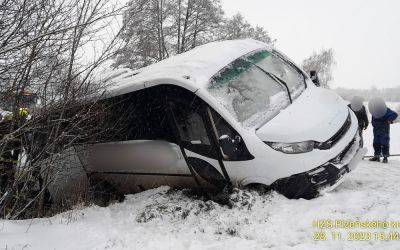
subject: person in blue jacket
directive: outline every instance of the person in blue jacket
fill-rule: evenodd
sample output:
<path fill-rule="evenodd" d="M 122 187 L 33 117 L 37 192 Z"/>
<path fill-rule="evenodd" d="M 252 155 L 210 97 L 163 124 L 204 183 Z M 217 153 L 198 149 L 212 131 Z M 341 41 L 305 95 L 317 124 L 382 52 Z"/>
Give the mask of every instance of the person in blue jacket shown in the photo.
<path fill-rule="evenodd" d="M 380 157 L 383 156 L 383 163 L 387 163 L 389 155 L 390 133 L 390 126 L 398 116 L 398 114 L 387 107 L 383 99 L 381 98 L 375 98 L 370 101 L 368 105 L 372 118 L 371 125 L 372 123 L 373 129 L 374 139 L 373 143 L 374 151 L 374 157 L 369 160 L 372 161 L 380 162 Z"/>

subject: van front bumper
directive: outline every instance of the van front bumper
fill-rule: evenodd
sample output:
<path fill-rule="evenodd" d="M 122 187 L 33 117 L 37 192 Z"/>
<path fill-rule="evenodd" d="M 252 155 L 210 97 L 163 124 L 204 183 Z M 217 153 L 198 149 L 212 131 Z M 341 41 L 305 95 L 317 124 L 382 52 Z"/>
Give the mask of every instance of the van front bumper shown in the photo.
<path fill-rule="evenodd" d="M 289 177 L 280 179 L 274 182 L 271 187 L 282 194 L 291 199 L 296 199 L 300 198 L 311 199 L 316 197 L 325 192 L 334 188 L 340 184 L 346 174 L 354 170 L 367 151 L 365 148 L 360 148 L 360 137 L 358 133 L 356 133 L 355 137 L 343 151 L 333 159 L 318 167 L 309 171 L 293 175 Z"/>

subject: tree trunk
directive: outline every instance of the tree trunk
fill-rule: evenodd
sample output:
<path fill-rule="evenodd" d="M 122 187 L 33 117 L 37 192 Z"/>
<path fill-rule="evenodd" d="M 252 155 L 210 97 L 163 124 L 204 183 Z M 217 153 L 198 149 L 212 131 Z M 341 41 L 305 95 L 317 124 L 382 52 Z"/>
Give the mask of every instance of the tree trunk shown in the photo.
<path fill-rule="evenodd" d="M 180 53 L 184 52 L 185 51 L 186 41 L 186 34 L 190 17 L 191 13 L 191 7 L 192 1 L 190 0 L 188 0 L 187 10 L 186 13 L 185 18 L 183 31 L 182 35 L 182 39 Z"/>
<path fill-rule="evenodd" d="M 181 0 L 179 0 L 178 3 L 178 18 L 177 23 L 178 21 L 177 26 L 178 31 L 177 44 L 177 49 L 176 53 L 179 54 L 180 52 L 181 33 Z"/>
<path fill-rule="evenodd" d="M 196 43 L 197 41 L 197 37 L 199 29 L 198 24 L 199 13 L 197 11 L 195 21 L 195 26 L 193 38 L 192 48 L 194 48 L 198 45 Z"/>
<path fill-rule="evenodd" d="M 157 21 L 157 34 L 158 52 L 158 59 L 159 61 L 163 59 L 162 53 L 163 53 L 162 43 L 161 39 L 162 20 L 161 16 L 162 8 L 162 0 L 156 0 L 157 4 L 156 2 Z"/>

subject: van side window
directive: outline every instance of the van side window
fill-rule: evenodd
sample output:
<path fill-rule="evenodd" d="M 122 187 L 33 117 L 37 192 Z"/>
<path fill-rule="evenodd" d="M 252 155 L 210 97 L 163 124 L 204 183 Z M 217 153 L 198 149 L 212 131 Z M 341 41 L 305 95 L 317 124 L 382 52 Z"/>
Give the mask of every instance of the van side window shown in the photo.
<path fill-rule="evenodd" d="M 223 135 L 227 135 L 231 137 L 233 139 L 236 134 L 236 133 L 233 129 L 233 128 L 229 126 L 225 120 L 216 112 L 213 110 L 211 111 L 214 123 L 217 130 L 217 136 L 218 138 L 222 136 Z"/>
<path fill-rule="evenodd" d="M 218 139 L 222 136 L 228 136 L 233 139 L 234 139 L 239 136 L 241 138 L 240 141 L 237 146 L 238 146 L 238 151 L 235 155 L 225 159 L 225 161 L 241 161 L 254 159 L 254 158 L 248 150 L 243 140 L 240 136 L 222 117 L 215 111 L 211 109 L 212 118 L 216 129 Z"/>
<path fill-rule="evenodd" d="M 102 131 L 101 136 L 97 141 L 101 143 L 129 141 L 134 140 L 162 140 L 170 142 L 175 142 L 174 136 L 167 118 L 165 102 L 160 96 L 159 92 L 163 92 L 158 88 L 151 88 L 143 90 L 109 98 L 99 102 L 96 113 L 100 115 L 94 117 L 91 125 L 96 129 Z"/>
<path fill-rule="evenodd" d="M 174 108 L 174 112 L 180 135 L 182 141 L 195 145 L 196 144 L 211 145 L 209 140 L 202 116 L 201 115 L 198 110 L 188 108 L 183 105 L 177 104 Z"/>
<path fill-rule="evenodd" d="M 175 120 L 177 124 L 179 135 L 183 145 L 187 149 L 201 155 L 216 159 L 217 155 L 211 144 L 206 128 L 204 121 L 203 112 L 201 104 L 196 106 L 192 105 L 191 107 L 186 103 L 176 102 L 173 106 Z"/>

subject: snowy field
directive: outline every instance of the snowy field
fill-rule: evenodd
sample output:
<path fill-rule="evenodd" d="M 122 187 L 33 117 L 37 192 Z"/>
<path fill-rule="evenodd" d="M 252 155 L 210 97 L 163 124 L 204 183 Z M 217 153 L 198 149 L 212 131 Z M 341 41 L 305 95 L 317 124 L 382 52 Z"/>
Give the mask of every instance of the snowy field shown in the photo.
<path fill-rule="evenodd" d="M 313 226 L 313 222 L 320 220 L 333 221 L 339 220 L 393 222 L 400 222 L 400 158 L 391 158 L 388 165 L 363 161 L 337 189 L 313 200 L 289 200 L 274 192 L 262 196 L 255 192 L 237 190 L 230 198 L 230 207 L 192 197 L 184 193 L 164 187 L 128 196 L 125 202 L 104 208 L 97 207 L 79 208 L 50 218 L 21 221 L 0 221 L 0 249 L 217 249 L 261 249 L 265 248 L 284 249 L 371 249 L 379 248 L 400 249 L 400 239 L 385 240 L 376 236 L 380 233 L 400 232 L 400 227 L 396 229 L 375 228 L 371 229 L 352 229 L 334 228 L 321 230 Z M 394 124 L 392 128 L 392 153 L 400 153 L 400 124 Z M 348 240 L 349 233 L 368 232 L 373 236 L 370 240 Z M 368 129 L 365 134 L 365 142 L 368 146 L 372 140 L 372 130 Z M 315 236 L 326 235 L 326 240 L 315 240 Z M 341 233 L 341 240 L 332 237 Z M 315 234 L 321 231 L 326 234 Z"/>

